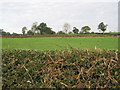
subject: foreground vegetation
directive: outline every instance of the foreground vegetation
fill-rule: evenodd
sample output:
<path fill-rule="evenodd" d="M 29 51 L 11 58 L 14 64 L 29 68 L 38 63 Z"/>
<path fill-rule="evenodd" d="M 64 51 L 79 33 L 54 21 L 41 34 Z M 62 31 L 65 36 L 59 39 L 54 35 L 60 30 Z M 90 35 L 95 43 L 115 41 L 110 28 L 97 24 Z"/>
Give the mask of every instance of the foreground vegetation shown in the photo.
<path fill-rule="evenodd" d="M 42 51 L 28 50 L 20 50 L 22 49 L 16 50 L 11 50 L 3 49 L 2 56 L 3 64 L 2 68 L 3 74 L 2 81 L 3 79 L 3 88 L 119 88 L 120 78 L 119 70 L 120 72 L 119 61 L 120 60 L 118 57 L 120 54 L 120 52 L 116 50 L 101 50 L 97 49 L 93 50 L 86 49 L 86 50 L 77 49 L 51 50 Z"/>
<path fill-rule="evenodd" d="M 54 49 L 60 50 L 66 48 L 74 47 L 75 48 L 86 49 L 84 48 L 88 49 L 86 48 L 90 49 L 94 49 L 96 46 L 96 48 L 105 49 L 116 49 L 117 51 L 118 47 L 118 37 L 73 37 L 75 38 L 71 37 L 72 38 L 64 37 L 57 37 L 53 38 L 47 37 L 49 38 L 3 38 L 2 41 L 2 45 L 3 47 L 1 48 L 6 49 L 27 49 L 42 50 L 56 50 Z"/>

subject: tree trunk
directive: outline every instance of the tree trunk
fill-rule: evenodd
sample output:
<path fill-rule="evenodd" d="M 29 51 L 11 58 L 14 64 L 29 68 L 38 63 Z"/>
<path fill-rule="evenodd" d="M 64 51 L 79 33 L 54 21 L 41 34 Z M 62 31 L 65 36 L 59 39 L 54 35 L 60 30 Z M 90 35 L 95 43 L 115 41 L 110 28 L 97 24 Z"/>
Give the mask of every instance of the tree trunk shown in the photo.
<path fill-rule="evenodd" d="M 104 35 L 104 30 L 103 33 Z"/>

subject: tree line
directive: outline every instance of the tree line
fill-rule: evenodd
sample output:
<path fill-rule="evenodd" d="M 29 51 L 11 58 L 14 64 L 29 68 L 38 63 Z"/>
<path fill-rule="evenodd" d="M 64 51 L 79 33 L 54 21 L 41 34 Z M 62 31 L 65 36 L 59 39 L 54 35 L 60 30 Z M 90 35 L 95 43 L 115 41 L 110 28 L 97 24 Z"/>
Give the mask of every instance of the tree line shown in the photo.
<path fill-rule="evenodd" d="M 13 33 L 11 34 L 8 32 L 6 32 L 2 29 L 0 29 L 0 34 L 3 36 L 9 36 L 13 35 L 11 36 L 25 35 L 40 35 L 55 34 L 83 34 L 90 33 L 88 32 L 92 29 L 88 26 L 83 26 L 80 31 L 77 27 L 73 27 L 72 31 L 70 31 L 70 24 L 69 23 L 65 23 L 63 26 L 63 30 L 59 31 L 56 33 L 56 32 L 51 29 L 53 28 L 48 27 L 46 23 L 43 22 L 39 24 L 36 22 L 35 21 L 32 25 L 30 30 L 28 30 L 26 26 L 22 27 L 22 31 L 21 29 L 22 33 L 22 34 Z M 97 30 L 98 29 L 100 30 L 104 33 L 106 30 L 108 25 L 107 24 L 105 25 L 102 21 L 98 26 Z M 93 33 L 95 32 L 90 32 Z"/>
<path fill-rule="evenodd" d="M 23 27 L 22 30 L 23 35 L 27 34 L 28 35 L 33 35 L 38 34 L 42 35 L 49 34 L 73 34 L 86 33 L 90 33 L 88 32 L 92 29 L 88 26 L 85 26 L 81 28 L 81 32 L 76 26 L 75 28 L 74 26 L 72 31 L 69 31 L 70 27 L 70 24 L 69 23 L 65 23 L 63 26 L 63 30 L 57 32 L 57 33 L 53 31 L 52 32 L 52 28 L 48 27 L 46 23 L 43 22 L 38 25 L 37 26 L 37 22 L 33 23 L 33 24 L 30 30 L 27 30 L 27 27 Z M 107 28 L 107 24 L 106 26 L 102 21 L 98 26 L 98 30 L 99 29 L 104 32 Z"/>

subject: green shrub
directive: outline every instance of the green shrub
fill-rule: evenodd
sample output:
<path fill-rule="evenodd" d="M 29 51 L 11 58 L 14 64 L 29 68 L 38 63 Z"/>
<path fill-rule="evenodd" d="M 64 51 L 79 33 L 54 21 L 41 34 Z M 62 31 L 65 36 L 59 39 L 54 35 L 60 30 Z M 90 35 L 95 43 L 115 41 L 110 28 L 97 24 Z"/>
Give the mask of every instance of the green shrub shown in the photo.
<path fill-rule="evenodd" d="M 76 49 L 66 50 L 68 49 L 62 50 L 51 50 L 45 51 L 25 50 L 9 50 L 3 49 L 2 52 L 2 58 L 3 64 L 2 69 L 3 73 L 2 78 L 3 84 L 2 88 L 119 88 L 120 78 L 119 72 L 120 72 L 119 62 L 118 58 L 119 52 L 115 50 L 84 50 Z"/>

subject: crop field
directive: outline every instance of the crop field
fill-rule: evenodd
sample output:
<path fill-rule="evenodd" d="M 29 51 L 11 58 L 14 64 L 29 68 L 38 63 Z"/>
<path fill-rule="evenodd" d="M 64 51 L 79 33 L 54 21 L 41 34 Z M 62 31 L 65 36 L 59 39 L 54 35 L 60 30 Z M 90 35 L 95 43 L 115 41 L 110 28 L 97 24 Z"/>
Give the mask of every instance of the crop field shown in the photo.
<path fill-rule="evenodd" d="M 95 47 L 101 49 L 113 49 L 117 50 L 118 48 L 118 37 L 68 37 L 70 38 L 66 37 L 53 37 L 55 38 L 48 37 L 44 38 L 46 37 L 42 38 L 3 38 L 2 41 L 2 48 L 5 49 L 26 49 L 41 50 L 57 50 L 55 49 L 60 50 L 65 48 L 69 48 L 68 49 L 72 47 L 74 48 L 85 49 L 94 49 Z"/>

